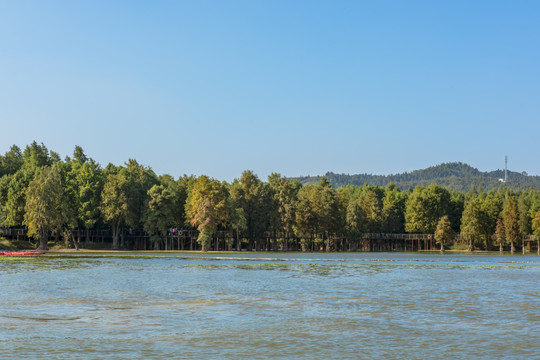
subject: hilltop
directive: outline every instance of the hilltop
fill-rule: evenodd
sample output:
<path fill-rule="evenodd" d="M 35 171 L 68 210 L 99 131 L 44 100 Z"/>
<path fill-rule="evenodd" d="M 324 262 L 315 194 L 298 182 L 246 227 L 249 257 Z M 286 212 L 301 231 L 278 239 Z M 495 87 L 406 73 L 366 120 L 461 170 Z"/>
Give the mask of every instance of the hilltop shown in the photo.
<path fill-rule="evenodd" d="M 432 183 L 435 183 L 447 188 L 459 191 L 468 191 L 474 188 L 481 188 L 485 190 L 496 189 L 502 186 L 515 190 L 526 190 L 530 188 L 540 189 L 540 176 L 530 176 L 525 173 L 521 173 L 512 171 L 508 171 L 508 180 L 505 184 L 498 180 L 504 178 L 504 170 L 496 170 L 488 172 L 482 172 L 472 166 L 459 162 L 452 162 L 450 163 L 444 163 L 424 169 L 399 174 L 383 175 L 361 174 L 352 175 L 346 174 L 336 174 L 332 172 L 328 172 L 324 175 L 334 187 L 349 185 L 361 186 L 366 183 L 371 185 L 384 186 L 390 183 L 396 184 L 399 188 L 404 189 L 412 188 L 416 186 L 426 186 Z M 305 176 L 294 178 L 303 184 L 317 183 L 323 176 Z"/>

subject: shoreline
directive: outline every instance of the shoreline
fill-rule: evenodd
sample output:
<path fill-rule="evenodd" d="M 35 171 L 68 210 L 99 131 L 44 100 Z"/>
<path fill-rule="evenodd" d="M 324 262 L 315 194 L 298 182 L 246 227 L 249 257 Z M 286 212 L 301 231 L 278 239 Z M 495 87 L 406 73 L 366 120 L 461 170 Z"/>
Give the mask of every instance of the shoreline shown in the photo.
<path fill-rule="evenodd" d="M 505 256 L 519 256 L 530 255 L 539 256 L 535 253 L 528 253 L 524 254 L 517 252 L 512 255 L 510 252 L 503 252 L 502 254 L 496 251 L 475 250 L 471 252 L 464 250 L 445 250 L 445 254 L 441 254 L 440 251 L 423 250 L 417 251 L 411 251 L 365 252 L 360 251 L 342 252 L 308 251 L 289 251 L 285 252 L 279 251 L 208 251 L 204 252 L 199 250 L 123 250 L 101 249 L 81 249 L 77 250 L 71 249 L 55 249 L 46 251 L 46 254 L 70 254 L 74 255 L 79 254 L 116 254 L 120 255 L 131 254 L 149 254 L 199 254 L 203 255 L 224 254 L 422 254 L 439 255 L 443 256 L 447 254 L 494 255 Z"/>

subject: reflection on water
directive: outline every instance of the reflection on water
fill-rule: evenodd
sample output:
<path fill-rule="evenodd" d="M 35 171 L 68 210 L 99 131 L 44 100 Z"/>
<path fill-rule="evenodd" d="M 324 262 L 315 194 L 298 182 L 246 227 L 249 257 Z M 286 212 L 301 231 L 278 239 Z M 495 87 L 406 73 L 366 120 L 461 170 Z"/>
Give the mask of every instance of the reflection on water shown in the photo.
<path fill-rule="evenodd" d="M 121 255 L 48 256 L 37 258 L 0 258 L 1 301 L 0 324 L 0 359 L 59 358 L 73 359 L 102 358 L 145 358 L 158 359 L 181 358 L 236 358 L 256 359 L 279 358 L 443 358 L 534 358 L 540 354 L 539 334 L 540 326 L 540 258 L 533 256 L 497 256 L 346 253 L 342 254 L 177 254 L 141 255 Z"/>

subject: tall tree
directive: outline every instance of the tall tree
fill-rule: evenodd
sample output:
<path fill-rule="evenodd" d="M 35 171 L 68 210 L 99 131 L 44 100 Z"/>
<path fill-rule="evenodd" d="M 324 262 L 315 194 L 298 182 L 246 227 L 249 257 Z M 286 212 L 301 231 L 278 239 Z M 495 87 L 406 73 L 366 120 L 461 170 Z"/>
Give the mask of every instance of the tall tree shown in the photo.
<path fill-rule="evenodd" d="M 461 235 L 468 240 L 469 245 L 468 250 L 473 251 L 475 245 L 480 239 L 484 233 L 484 221 L 485 214 L 482 209 L 482 202 L 480 198 L 475 198 L 465 204 L 465 206 L 461 222 Z"/>
<path fill-rule="evenodd" d="M 171 190 L 163 185 L 154 185 L 148 191 L 149 199 L 146 211 L 144 229 L 151 234 L 158 234 L 162 236 L 165 236 L 169 228 L 174 225 L 175 215 L 174 209 L 175 201 L 174 196 Z"/>
<path fill-rule="evenodd" d="M 303 246 L 304 250 L 307 245 L 312 244 L 314 240 L 319 239 L 323 241 L 328 240 L 330 236 L 335 235 L 344 222 L 341 218 L 339 202 L 336 191 L 331 186 L 324 176 L 319 183 L 315 185 L 310 185 L 302 187 L 298 193 L 298 204 L 296 214 L 296 228 L 299 234 L 304 240 Z M 327 251 L 330 244 L 327 241 Z"/>
<path fill-rule="evenodd" d="M 225 224 L 228 218 L 228 203 L 227 199 L 228 195 L 225 185 L 204 175 L 198 178 L 195 182 L 192 190 L 188 196 L 186 204 L 186 214 L 192 226 L 196 227 L 199 231 L 199 235 L 197 242 L 201 245 L 202 251 L 206 251 L 208 244 L 210 244 L 213 235 L 219 225 Z"/>
<path fill-rule="evenodd" d="M 405 230 L 410 233 L 418 232 L 419 233 L 434 233 L 438 222 L 442 216 L 447 215 L 451 212 L 451 200 L 450 193 L 445 189 L 435 184 L 432 184 L 427 187 L 416 187 L 407 200 L 405 218 Z"/>
<path fill-rule="evenodd" d="M 381 201 L 376 192 L 372 188 L 366 187 L 362 192 L 359 199 L 359 203 L 362 209 L 364 225 L 363 226 L 366 232 L 370 233 L 381 232 L 383 223 L 382 225 L 383 220 L 382 207 Z"/>
<path fill-rule="evenodd" d="M 501 255 L 503 252 L 503 246 L 506 242 L 506 233 L 503 220 L 499 218 L 497 220 L 495 233 L 496 241 L 499 246 L 499 251 Z"/>
<path fill-rule="evenodd" d="M 519 213 L 517 201 L 515 197 L 510 196 L 506 200 L 504 206 L 503 215 L 503 219 L 505 230 L 506 239 L 510 242 L 511 248 L 511 254 L 514 254 L 515 250 L 515 244 L 520 238 Z"/>
<path fill-rule="evenodd" d="M 175 214 L 175 223 L 180 226 L 185 226 L 189 224 L 185 210 L 185 206 L 188 196 L 192 189 L 196 181 L 196 177 L 192 175 L 190 176 L 184 175 L 177 180 L 177 187 L 176 194 L 175 207 L 177 207 Z"/>
<path fill-rule="evenodd" d="M 243 209 L 247 223 L 246 234 L 249 241 L 249 245 L 248 250 L 251 250 L 255 241 L 257 241 L 256 246 L 259 247 L 258 239 L 264 237 L 264 232 L 268 230 L 270 226 L 271 216 L 274 205 L 272 193 L 268 185 L 263 183 L 252 171 L 246 170 L 239 179 L 235 179 L 231 185 L 230 190 L 230 195 L 237 205 Z"/>
<path fill-rule="evenodd" d="M 530 212 L 531 204 L 528 193 L 524 193 L 519 196 L 518 205 L 519 221 L 520 233 L 524 235 L 531 233 L 531 219 Z"/>
<path fill-rule="evenodd" d="M 105 221 L 111 226 L 113 237 L 113 249 L 119 249 L 119 230 L 122 223 L 124 223 L 127 216 L 128 206 L 128 182 L 122 175 L 111 173 L 106 177 L 102 192 L 101 201 L 101 212 L 103 215 Z"/>
<path fill-rule="evenodd" d="M 136 229 L 141 228 L 144 222 L 144 217 L 146 206 L 148 199 L 148 190 L 154 185 L 158 183 L 157 177 L 151 168 L 140 165 L 135 159 L 129 159 L 125 167 L 120 169 L 120 173 L 127 181 L 127 204 L 126 225 Z"/>
<path fill-rule="evenodd" d="M 100 216 L 99 207 L 101 200 L 101 195 L 103 188 L 103 179 L 99 165 L 91 159 L 81 166 L 76 176 L 76 183 L 78 187 L 78 211 L 79 217 L 86 230 L 93 228 L 98 221 Z"/>
<path fill-rule="evenodd" d="M 536 212 L 534 217 L 532 220 L 532 227 L 533 233 L 537 240 L 537 251 L 539 256 L 540 254 L 540 210 Z"/>
<path fill-rule="evenodd" d="M 502 209 L 502 203 L 499 198 L 492 194 L 488 194 L 483 201 L 482 206 L 482 237 L 484 238 L 486 250 L 490 250 L 491 242 L 491 238 L 496 230 L 497 220 L 500 216 Z"/>
<path fill-rule="evenodd" d="M 382 231 L 386 233 L 400 233 L 404 231 L 404 221 L 405 223 L 404 214 L 405 210 L 406 194 L 402 192 L 393 184 L 389 184 L 385 189 L 385 194 L 382 203 L 383 203 L 382 214 Z"/>
<path fill-rule="evenodd" d="M 22 225 L 24 217 L 26 198 L 26 190 L 30 182 L 34 176 L 34 174 L 24 168 L 22 168 L 13 175 L 9 177 L 9 182 L 7 185 L 7 191 L 5 201 L 1 209 L 5 212 L 4 226 L 10 227 Z"/>
<path fill-rule="evenodd" d="M 63 191 L 61 178 L 58 170 L 54 167 L 46 167 L 39 171 L 36 176 L 30 183 L 26 191 L 26 201 L 24 219 L 24 223 L 28 228 L 28 235 L 34 237 L 38 237 L 40 242 L 39 249 L 46 251 L 49 232 L 58 227 L 62 226 L 63 220 Z"/>
<path fill-rule="evenodd" d="M 434 236 L 436 243 L 440 245 L 440 252 L 444 254 L 444 248 L 445 244 L 447 244 L 451 241 L 453 237 L 453 233 L 450 221 L 448 215 L 445 215 L 439 220 Z"/>
<path fill-rule="evenodd" d="M 346 223 L 348 232 L 351 237 L 355 240 L 361 239 L 363 233 L 366 232 L 365 226 L 365 215 L 362 207 L 360 203 L 360 199 L 358 196 L 351 199 L 347 205 L 346 214 Z"/>
<path fill-rule="evenodd" d="M 298 200 L 298 193 L 301 187 L 301 184 L 295 180 L 290 181 L 278 174 L 274 173 L 268 177 L 268 183 L 273 193 L 274 200 L 276 207 L 276 216 L 275 214 L 277 228 L 284 233 L 283 246 L 283 250 L 287 250 L 288 246 L 288 238 L 293 234 L 296 217 L 296 211 Z"/>
<path fill-rule="evenodd" d="M 4 156 L 0 156 L 0 177 L 6 175 L 10 175 L 14 174 L 22 167 L 23 163 L 22 153 L 20 148 L 16 145 L 12 145 L 9 151 L 4 154 Z"/>
<path fill-rule="evenodd" d="M 46 166 L 50 166 L 52 162 L 49 156 L 49 152 L 44 144 L 37 144 L 37 142 L 33 141 L 32 144 L 28 145 L 25 149 L 23 153 L 23 167 L 31 173 L 33 174 L 40 169 Z"/>

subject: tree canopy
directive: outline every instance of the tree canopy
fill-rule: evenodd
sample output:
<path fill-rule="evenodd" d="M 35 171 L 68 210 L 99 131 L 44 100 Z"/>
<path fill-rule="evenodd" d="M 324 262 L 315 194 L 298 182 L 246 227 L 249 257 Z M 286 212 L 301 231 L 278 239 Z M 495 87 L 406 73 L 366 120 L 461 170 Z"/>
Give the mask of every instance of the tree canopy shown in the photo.
<path fill-rule="evenodd" d="M 503 184 L 496 189 L 486 191 L 479 186 L 462 193 L 436 184 L 415 187 L 405 191 L 395 184 L 334 187 L 329 179 L 323 177 L 316 183 L 304 185 L 274 172 L 265 182 L 249 169 L 229 184 L 206 176 L 183 175 L 176 178 L 167 174 L 157 176 L 152 169 L 130 158 L 124 165 L 108 164 L 103 168 L 77 145 L 71 157 L 61 160 L 59 155 L 42 144 L 34 142 L 22 150 L 15 145 L 0 157 L 0 227 L 23 228 L 45 248 L 48 240 L 63 231 L 80 233 L 86 231 L 85 241 L 89 240 L 91 231 L 106 229 L 112 233 L 107 240 L 113 249 L 130 246 L 124 242 L 125 237 L 137 232 L 153 239 L 158 249 L 173 228 L 196 231 L 199 247 L 205 250 L 219 247 L 220 236 L 228 238 L 226 247 L 246 250 L 279 249 L 328 250 L 357 249 L 367 234 L 408 232 L 435 235 L 436 241 L 443 246 L 449 246 L 454 233 L 457 241 L 467 240 L 470 249 L 477 247 L 489 250 L 494 238 L 501 249 L 508 247 L 513 252 L 523 235 L 534 234 L 539 237 L 540 190 L 531 189 L 515 191 Z"/>

